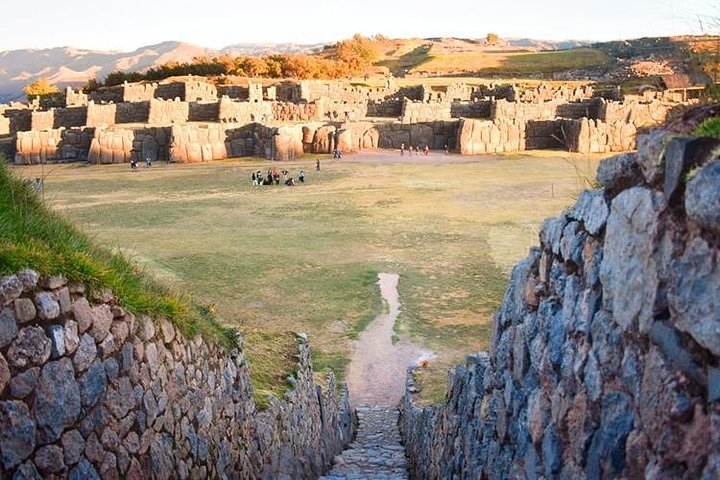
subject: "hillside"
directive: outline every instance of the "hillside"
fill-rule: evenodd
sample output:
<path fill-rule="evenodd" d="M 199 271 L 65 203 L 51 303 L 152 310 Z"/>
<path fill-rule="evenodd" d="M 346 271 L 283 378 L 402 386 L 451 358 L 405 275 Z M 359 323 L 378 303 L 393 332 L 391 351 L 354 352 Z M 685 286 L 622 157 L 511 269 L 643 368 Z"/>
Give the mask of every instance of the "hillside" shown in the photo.
<path fill-rule="evenodd" d="M 377 50 L 374 64 L 365 73 L 391 73 L 397 76 L 421 77 L 440 76 L 465 76 L 537 78 L 576 79 L 614 82 L 668 73 L 687 73 L 701 63 L 709 74 L 717 71 L 718 36 L 645 38 L 592 44 L 576 40 L 550 41 L 521 38 L 501 39 L 491 44 L 484 39 L 446 38 L 419 38 L 391 39 L 379 36 L 372 39 Z M 37 78 L 45 77 L 62 87 L 66 85 L 79 86 L 91 78 L 102 79 L 115 70 L 143 72 L 170 62 L 190 62 L 197 57 L 211 58 L 223 55 L 252 57 L 279 54 L 312 56 L 329 60 L 337 54 L 335 46 L 319 44 L 306 45 L 289 43 L 277 44 L 254 43 L 236 44 L 217 50 L 175 41 L 140 47 L 132 52 L 108 52 L 62 47 L 39 50 L 31 49 L 0 52 L 0 103 L 21 98 L 23 87 Z"/>
<path fill-rule="evenodd" d="M 172 61 L 183 62 L 191 61 L 194 57 L 219 55 L 219 51 L 180 42 L 171 41 L 153 45 L 144 46 L 131 52 L 109 52 L 62 47 L 38 50 L 34 49 L 16 50 L 0 52 L 0 101 L 9 101 L 22 96 L 23 87 L 39 77 L 46 77 L 54 84 L 78 86 L 85 84 L 89 78 L 103 78 L 114 70 L 127 70 L 140 71 Z"/>
<path fill-rule="evenodd" d="M 10 174 L 4 160 L 0 157 L 0 276 L 12 274 L 25 268 L 32 268 L 42 275 L 48 276 L 62 274 L 71 282 L 84 284 L 96 292 L 108 287 L 116 294 L 122 306 L 132 313 L 149 315 L 166 318 L 175 324 L 182 332 L 191 337 L 199 333 L 216 340 L 228 347 L 235 347 L 235 334 L 233 330 L 221 326 L 206 307 L 199 305 L 157 283 L 144 272 L 137 268 L 124 257 L 94 245 L 90 238 L 45 206 L 38 195 L 26 184 Z"/>

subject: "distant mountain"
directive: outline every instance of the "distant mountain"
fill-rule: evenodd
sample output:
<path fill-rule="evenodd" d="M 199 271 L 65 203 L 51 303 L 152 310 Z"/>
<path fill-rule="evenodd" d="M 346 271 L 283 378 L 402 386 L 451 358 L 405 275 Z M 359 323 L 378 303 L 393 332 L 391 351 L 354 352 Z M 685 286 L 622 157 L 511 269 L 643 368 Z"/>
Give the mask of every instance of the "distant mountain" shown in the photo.
<path fill-rule="evenodd" d="M 170 41 L 142 47 L 130 52 L 85 50 L 71 47 L 60 47 L 48 49 L 25 49 L 0 52 L 0 98 L 7 101 L 23 97 L 22 88 L 39 77 L 44 77 L 61 87 L 68 85 L 77 86 L 86 83 L 89 78 L 103 78 L 115 70 L 123 70 L 142 71 L 171 61 L 186 62 L 198 56 L 217 56 L 220 52 L 216 50 L 180 42 Z"/>
<path fill-rule="evenodd" d="M 226 53 L 231 55 L 246 56 L 260 56 L 277 53 L 282 54 L 305 54 L 316 53 L 322 50 L 327 44 L 323 43 L 311 44 L 279 43 L 241 43 L 222 48 L 222 53 Z"/>
<path fill-rule="evenodd" d="M 505 40 L 509 46 L 532 48 L 539 50 L 562 50 L 587 46 L 594 43 L 590 41 L 572 40 L 564 40 L 560 41 L 546 40 L 541 40 L 526 38 L 510 38 Z"/>

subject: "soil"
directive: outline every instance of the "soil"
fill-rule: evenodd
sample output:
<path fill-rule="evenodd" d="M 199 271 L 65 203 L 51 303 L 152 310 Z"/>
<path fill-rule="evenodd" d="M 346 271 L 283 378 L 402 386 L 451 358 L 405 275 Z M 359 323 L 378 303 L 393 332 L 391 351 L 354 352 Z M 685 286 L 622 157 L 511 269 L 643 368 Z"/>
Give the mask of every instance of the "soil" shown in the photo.
<path fill-rule="evenodd" d="M 388 311 L 379 314 L 363 332 L 357 342 L 354 342 L 352 355 L 348 370 L 347 380 L 351 405 L 356 406 L 394 406 L 398 405 L 405 391 L 407 368 L 422 362 L 433 357 L 433 353 L 420 347 L 406 339 L 402 339 L 393 344 L 394 326 L 400 307 L 397 289 L 399 274 L 381 273 L 378 276 L 382 298 L 388 303 Z"/>

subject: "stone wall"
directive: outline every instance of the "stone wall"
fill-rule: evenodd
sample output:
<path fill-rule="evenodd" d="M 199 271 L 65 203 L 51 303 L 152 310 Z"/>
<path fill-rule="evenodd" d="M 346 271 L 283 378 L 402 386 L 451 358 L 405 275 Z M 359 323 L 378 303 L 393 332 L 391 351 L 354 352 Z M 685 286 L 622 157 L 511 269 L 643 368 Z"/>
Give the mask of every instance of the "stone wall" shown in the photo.
<path fill-rule="evenodd" d="M 556 118 L 559 102 L 552 101 L 543 103 L 528 103 L 510 102 L 506 100 L 498 100 L 492 103 L 491 118 L 499 121 L 512 119 L 533 120 L 551 120 Z"/>
<path fill-rule="evenodd" d="M 219 102 L 215 99 L 214 101 L 190 102 L 189 107 L 188 120 L 192 122 L 219 122 Z"/>
<path fill-rule="evenodd" d="M 153 83 L 125 83 L 122 87 L 122 102 L 144 102 L 149 101 L 155 98 L 155 92 L 157 88 L 157 84 Z"/>
<path fill-rule="evenodd" d="M 94 128 L 83 127 L 66 129 L 65 128 L 36 131 L 18 132 L 16 137 L 15 164 L 27 164 L 50 163 L 69 161 L 87 161 L 89 148 L 94 135 Z"/>
<path fill-rule="evenodd" d="M 88 105 L 87 120 L 87 125 L 96 127 L 105 126 L 112 126 L 117 124 L 148 123 L 150 111 L 150 102 L 140 102 L 109 104 L 96 104 L 92 102 Z"/>
<path fill-rule="evenodd" d="M 226 125 L 218 124 L 210 124 L 208 125 L 172 125 L 171 130 L 171 135 L 169 157 L 170 161 L 180 163 L 191 163 L 224 159 L 229 156 L 226 146 Z"/>
<path fill-rule="evenodd" d="M 153 125 L 166 125 L 187 123 L 189 117 L 190 107 L 188 102 L 181 101 L 163 100 L 152 99 L 150 102 L 148 124 Z"/>
<path fill-rule="evenodd" d="M 451 102 L 451 116 L 454 118 L 490 118 L 492 109 L 491 104 L 492 102 L 484 100 L 476 100 L 472 101 L 455 101 Z"/>
<path fill-rule="evenodd" d="M 616 102 L 603 101 L 599 104 L 598 119 L 608 123 L 620 122 L 631 123 L 637 128 L 648 126 L 654 126 L 664 123 L 670 110 L 677 105 L 654 101 L 647 103 L 643 103 L 634 101 Z"/>
<path fill-rule="evenodd" d="M 273 141 L 274 129 L 263 125 L 259 123 L 252 123 L 246 125 L 229 127 L 225 132 L 225 139 L 228 156 L 235 157 L 255 156 L 270 159 L 273 154 Z"/>
<path fill-rule="evenodd" d="M 539 246 L 514 268 L 505 299 L 494 319 L 489 352 L 472 356 L 451 371 L 445 403 L 421 409 L 414 401 L 412 376 L 402 408 L 401 426 L 415 478 L 497 479 L 646 478 L 710 479 L 720 477 L 720 260 L 720 219 L 717 207 L 720 185 L 719 140 L 674 138 L 661 130 L 639 136 L 639 153 L 626 153 L 603 161 L 597 171 L 602 190 L 583 192 L 573 209 L 543 223 Z"/>
<path fill-rule="evenodd" d="M 517 120 L 501 121 L 466 119 L 461 119 L 459 125 L 457 149 L 460 154 L 469 155 L 521 151 L 526 150 L 526 122 L 521 119 Z"/>
<path fill-rule="evenodd" d="M 348 122 L 337 126 L 337 145 L 344 152 L 355 152 L 368 149 L 388 149 L 399 150 L 403 143 L 406 148 L 418 146 L 421 150 L 427 144 L 430 149 L 443 150 L 446 145 L 453 150 L 457 143 L 459 122 L 455 120 L 408 124 L 393 123 L 389 124 L 377 124 L 369 122 Z"/>
<path fill-rule="evenodd" d="M 323 108 L 319 102 L 303 103 L 277 102 L 270 103 L 272 111 L 272 118 L 279 121 L 289 122 L 306 121 L 314 121 L 323 119 Z"/>
<path fill-rule="evenodd" d="M 15 134 L 16 132 L 27 131 L 31 130 L 32 120 L 32 111 L 26 108 L 8 108 L 3 111 L 3 116 L 8 119 L 10 124 L 9 131 L 10 134 Z"/>
<path fill-rule="evenodd" d="M 217 102 L 218 98 L 217 88 L 211 83 L 200 81 L 189 81 L 184 83 L 184 100 L 191 102 Z"/>
<path fill-rule="evenodd" d="M 250 123 L 264 121 L 268 121 L 272 119 L 274 114 L 273 112 L 274 108 L 273 104 L 268 102 L 241 102 L 235 101 L 227 97 L 220 98 L 218 118 L 221 122 L 230 123 Z"/>
<path fill-rule="evenodd" d="M 120 306 L 108 290 L 89 294 L 81 285 L 67 285 L 61 275 L 38 280 L 36 272 L 28 270 L 0 279 L 0 443 L 2 478 L 257 478 L 317 478 L 350 439 L 353 421 L 345 390 L 338 396 L 333 376 L 328 377 L 327 391 L 314 384 L 309 346 L 299 337 L 297 368 L 291 378 L 293 387 L 282 400 L 272 400 L 267 411 L 258 411 L 253 401 L 248 366 L 241 343 L 231 353 L 199 337 L 187 339 L 167 321 L 132 315 Z"/>
<path fill-rule="evenodd" d="M 435 121 L 440 120 L 449 120 L 452 118 L 451 111 L 451 104 L 448 102 L 417 102 L 404 98 L 401 116 L 401 123 L 418 123 Z"/>
<path fill-rule="evenodd" d="M 347 102 L 352 103 L 372 101 L 379 101 L 397 95 L 401 89 L 393 86 L 389 88 L 373 88 L 357 86 L 351 86 L 344 82 L 317 80 L 302 80 L 296 87 L 296 93 L 292 94 L 288 97 L 286 93 L 287 89 L 282 88 L 278 89 L 279 99 L 295 102 L 302 101 L 311 102 L 322 99 L 326 99 L 337 102 Z"/>
<path fill-rule="evenodd" d="M 71 87 L 67 86 L 65 92 L 65 106 L 69 107 L 74 106 L 87 106 L 89 102 L 88 95 L 81 90 L 76 91 Z"/>
<path fill-rule="evenodd" d="M 11 132 L 11 124 L 10 119 L 0 114 L 0 135 L 9 135 Z"/>
<path fill-rule="evenodd" d="M 31 130 L 45 130 L 61 128 L 81 127 L 87 125 L 87 106 L 79 107 L 55 108 L 45 111 L 31 111 Z"/>
<path fill-rule="evenodd" d="M 566 85 L 561 85 L 557 87 L 552 87 L 547 84 L 542 84 L 537 87 L 531 88 L 518 89 L 516 97 L 516 101 L 530 103 L 541 103 L 550 101 L 569 102 L 576 102 L 584 100 L 590 100 L 593 96 L 593 89 L 591 85 L 574 87 Z"/>
<path fill-rule="evenodd" d="M 621 152 L 635 149 L 636 144 L 635 139 L 637 130 L 633 123 L 627 123 L 623 121 L 616 121 L 612 123 L 606 123 L 600 120 L 591 120 L 584 118 L 579 120 L 562 120 L 562 130 L 566 141 L 565 146 L 569 151 L 584 153 L 594 153 Z"/>
<path fill-rule="evenodd" d="M 384 117 L 397 118 L 401 116 L 404 102 L 403 98 L 392 98 L 384 100 L 367 102 L 367 117 Z"/>
<path fill-rule="evenodd" d="M 141 127 L 139 128 L 96 128 L 94 136 L 90 145 L 87 160 L 91 163 L 100 163 L 104 164 L 117 163 L 126 163 L 133 159 L 139 162 L 144 161 L 148 158 L 152 160 L 169 160 L 170 127 Z"/>
<path fill-rule="evenodd" d="M 88 94 L 88 101 L 98 103 L 120 103 L 124 101 L 124 89 L 122 85 L 101 88 Z"/>

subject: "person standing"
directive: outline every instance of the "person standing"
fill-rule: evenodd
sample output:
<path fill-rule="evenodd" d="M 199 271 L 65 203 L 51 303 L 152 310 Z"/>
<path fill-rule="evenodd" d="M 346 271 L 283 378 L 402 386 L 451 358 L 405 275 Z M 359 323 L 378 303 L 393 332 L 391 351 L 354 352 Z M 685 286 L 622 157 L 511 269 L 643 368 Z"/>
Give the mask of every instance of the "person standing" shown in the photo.
<path fill-rule="evenodd" d="M 400 148 L 400 152 L 401 156 L 404 156 L 405 149 L 405 145 L 404 142 L 402 142 Z"/>
<path fill-rule="evenodd" d="M 316 171 L 320 171 L 320 159 L 317 159 L 316 162 Z"/>
<path fill-rule="evenodd" d="M 304 171 L 302 170 L 300 170 L 298 178 L 299 178 L 300 183 L 304 183 L 305 175 Z"/>

